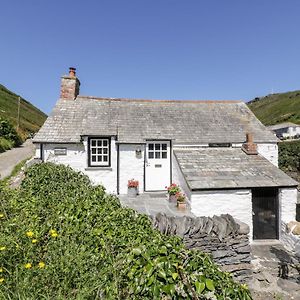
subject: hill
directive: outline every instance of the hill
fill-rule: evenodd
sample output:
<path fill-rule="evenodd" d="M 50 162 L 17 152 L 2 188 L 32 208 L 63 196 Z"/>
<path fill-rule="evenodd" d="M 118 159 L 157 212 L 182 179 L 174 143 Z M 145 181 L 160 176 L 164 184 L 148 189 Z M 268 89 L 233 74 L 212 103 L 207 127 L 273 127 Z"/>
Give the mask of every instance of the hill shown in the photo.
<path fill-rule="evenodd" d="M 20 121 L 19 132 L 23 137 L 31 133 L 37 132 L 46 119 L 47 115 L 40 110 L 34 106 L 29 102 L 21 97 L 20 108 Z M 4 118 L 8 120 L 15 126 L 17 125 L 18 111 L 18 98 L 19 96 L 12 92 L 2 85 L 0 83 L 0 117 Z"/>
<path fill-rule="evenodd" d="M 261 122 L 265 125 L 271 125 L 284 122 L 292 122 L 300 125 L 300 91 L 293 91 L 291 92 L 272 94 L 258 98 L 256 98 L 247 103 L 249 107 Z"/>

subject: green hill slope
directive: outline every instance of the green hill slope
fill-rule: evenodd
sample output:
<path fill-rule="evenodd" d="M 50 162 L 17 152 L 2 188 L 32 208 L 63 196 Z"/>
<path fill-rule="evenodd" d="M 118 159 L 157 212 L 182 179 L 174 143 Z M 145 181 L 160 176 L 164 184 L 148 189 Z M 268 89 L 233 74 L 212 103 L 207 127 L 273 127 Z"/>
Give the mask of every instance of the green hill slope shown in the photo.
<path fill-rule="evenodd" d="M 46 119 L 47 115 L 34 106 L 30 103 L 21 97 L 20 110 L 20 123 L 19 130 L 21 134 L 25 136 L 29 133 L 38 131 L 38 130 L 42 125 Z M 2 85 L 0 83 L 0 117 L 10 120 L 13 125 L 17 126 L 18 104 L 18 95 L 12 92 Z"/>
<path fill-rule="evenodd" d="M 266 125 L 271 125 L 284 122 L 292 122 L 300 125 L 300 91 L 292 91 L 292 92 L 273 94 L 265 96 L 266 97 L 256 98 L 248 103 L 249 107 L 261 122 Z"/>

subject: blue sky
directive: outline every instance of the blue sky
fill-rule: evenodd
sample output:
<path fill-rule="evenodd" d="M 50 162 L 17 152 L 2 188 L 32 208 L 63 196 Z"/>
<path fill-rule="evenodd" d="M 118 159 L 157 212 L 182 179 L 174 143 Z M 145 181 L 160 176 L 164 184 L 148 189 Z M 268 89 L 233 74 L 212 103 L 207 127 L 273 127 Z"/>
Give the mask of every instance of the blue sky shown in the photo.
<path fill-rule="evenodd" d="M 242 99 L 247 100 L 274 92 L 280 92 L 300 89 L 300 0 L 225 0 L 103 0 L 71 1 L 11 0 L 1 2 L 0 23 L 0 83 L 29 100 L 45 112 L 49 114 L 59 96 L 60 76 L 68 72 L 68 67 L 74 66 L 81 81 L 81 94 L 97 96 L 157 99 Z"/>

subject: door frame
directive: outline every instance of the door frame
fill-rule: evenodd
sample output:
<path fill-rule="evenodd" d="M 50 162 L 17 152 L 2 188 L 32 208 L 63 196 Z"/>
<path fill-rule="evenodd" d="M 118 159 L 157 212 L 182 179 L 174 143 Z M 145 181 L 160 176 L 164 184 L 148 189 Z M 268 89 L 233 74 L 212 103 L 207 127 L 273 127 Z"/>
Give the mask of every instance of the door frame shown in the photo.
<path fill-rule="evenodd" d="M 170 185 L 172 182 L 172 157 L 173 153 L 172 148 L 173 150 L 172 144 L 172 140 L 168 139 L 147 139 L 145 140 L 144 157 L 144 188 L 144 192 L 160 192 L 164 190 L 146 190 L 146 167 L 147 151 L 147 143 L 151 141 L 158 142 L 169 142 L 170 144 L 170 181 Z"/>
<path fill-rule="evenodd" d="M 279 193 L 279 188 L 277 187 L 261 187 L 257 188 L 252 188 L 251 190 L 252 198 L 251 196 L 252 208 L 252 237 L 253 241 L 266 240 L 273 240 L 273 238 L 265 239 L 260 239 L 254 238 L 254 218 L 253 212 L 254 214 L 253 205 L 253 191 L 256 190 L 262 190 L 267 189 L 276 191 L 276 194 L 274 198 L 275 203 L 275 216 L 276 214 L 275 223 L 276 228 L 275 237 L 276 235 L 275 239 L 278 240 L 279 240 L 280 236 L 280 212 Z"/>

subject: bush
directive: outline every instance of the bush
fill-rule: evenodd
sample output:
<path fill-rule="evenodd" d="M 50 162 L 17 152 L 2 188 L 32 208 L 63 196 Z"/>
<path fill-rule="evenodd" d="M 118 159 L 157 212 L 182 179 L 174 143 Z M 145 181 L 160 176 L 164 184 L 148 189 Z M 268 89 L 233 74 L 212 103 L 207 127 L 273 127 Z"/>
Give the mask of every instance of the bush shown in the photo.
<path fill-rule="evenodd" d="M 13 143 L 9 140 L 6 139 L 2 137 L 0 137 L 0 153 L 4 152 L 12 148 L 13 147 Z"/>
<path fill-rule="evenodd" d="M 7 149 L 4 148 L 6 147 L 2 147 L 2 149 L 7 150 L 13 147 L 16 147 L 22 144 L 22 140 L 21 138 L 16 131 L 13 126 L 9 121 L 4 119 L 0 117 L 0 137 L 2 141 L 2 144 L 9 143 L 11 143 L 12 146 Z M 8 142 L 3 142 L 3 140 L 5 140 Z M 2 153 L 3 151 L 0 150 Z"/>
<path fill-rule="evenodd" d="M 221 272 L 208 255 L 195 251 L 187 250 L 179 237 L 171 237 L 163 235 L 152 227 L 149 218 L 130 209 L 122 208 L 117 198 L 106 194 L 103 187 L 91 185 L 87 177 L 73 171 L 68 167 L 46 163 L 29 168 L 20 189 L 12 191 L 2 185 L 0 197 L 2 206 L 0 217 L 0 297 L 6 299 L 178 299 L 252 299 L 247 287 L 234 282 L 229 274 Z"/>
<path fill-rule="evenodd" d="M 283 142 L 279 143 L 279 167 L 284 170 L 287 171 L 293 171 L 300 172 L 300 141 L 292 141 L 290 142 Z"/>

